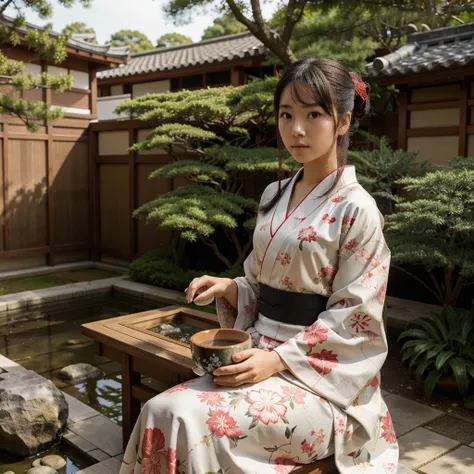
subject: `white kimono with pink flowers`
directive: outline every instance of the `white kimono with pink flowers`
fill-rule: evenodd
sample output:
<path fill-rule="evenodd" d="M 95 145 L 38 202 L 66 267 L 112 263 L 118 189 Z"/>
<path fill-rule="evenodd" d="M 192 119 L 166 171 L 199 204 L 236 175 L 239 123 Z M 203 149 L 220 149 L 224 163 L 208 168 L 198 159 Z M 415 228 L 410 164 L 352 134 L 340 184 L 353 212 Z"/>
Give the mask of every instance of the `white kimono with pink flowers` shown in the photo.
<path fill-rule="evenodd" d="M 253 249 L 244 263 L 245 276 L 236 278 L 238 290 L 238 309 L 234 309 L 222 298 L 217 298 L 216 307 L 221 326 L 248 330 L 258 348 L 277 351 L 290 369 L 257 384 L 231 389 L 214 386 L 211 377 L 204 377 L 171 389 L 149 401 L 143 409 L 126 451 L 120 474 L 141 473 L 289 473 L 299 464 L 307 464 L 334 454 L 339 472 L 346 474 L 365 472 L 369 474 L 394 473 L 398 464 L 398 446 L 390 415 L 381 395 L 378 378 L 387 354 L 387 345 L 382 316 L 391 254 L 382 235 L 383 219 L 373 199 L 358 183 L 353 166 L 346 166 L 335 188 L 327 194 L 336 176 L 335 172 L 326 177 L 292 210 L 288 208 L 297 173 L 274 208 L 265 215 L 258 214 L 253 240 Z M 329 298 L 326 308 L 309 327 L 279 323 L 260 314 L 257 299 L 259 282 L 285 291 L 321 294 Z M 271 199 L 278 187 L 275 181 L 265 189 L 260 204 Z"/>

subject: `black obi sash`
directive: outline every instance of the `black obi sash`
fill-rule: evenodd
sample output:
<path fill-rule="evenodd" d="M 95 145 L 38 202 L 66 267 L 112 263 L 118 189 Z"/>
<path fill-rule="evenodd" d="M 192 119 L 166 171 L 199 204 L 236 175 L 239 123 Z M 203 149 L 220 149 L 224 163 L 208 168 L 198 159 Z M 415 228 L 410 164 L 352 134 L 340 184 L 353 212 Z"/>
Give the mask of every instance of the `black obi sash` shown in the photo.
<path fill-rule="evenodd" d="M 310 326 L 317 320 L 320 313 L 326 309 L 328 298 L 319 294 L 292 292 L 285 290 L 276 289 L 266 285 L 259 283 L 259 295 L 258 299 L 259 307 L 259 312 L 267 318 L 287 324 L 291 324 L 303 326 Z"/>

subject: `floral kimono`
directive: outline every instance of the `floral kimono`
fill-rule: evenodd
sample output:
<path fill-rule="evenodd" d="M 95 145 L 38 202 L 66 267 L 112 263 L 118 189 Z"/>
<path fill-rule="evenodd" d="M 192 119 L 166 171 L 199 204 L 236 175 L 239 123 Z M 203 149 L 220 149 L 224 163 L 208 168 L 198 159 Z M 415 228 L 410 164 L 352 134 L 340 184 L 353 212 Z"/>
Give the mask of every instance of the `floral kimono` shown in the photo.
<path fill-rule="evenodd" d="M 120 474 L 195 473 L 229 473 L 288 474 L 299 464 L 307 464 L 334 454 L 339 473 L 350 474 L 362 472 L 380 474 L 397 472 L 398 446 L 392 422 L 379 388 L 379 374 L 387 354 L 387 344 L 382 317 L 391 254 L 382 234 L 383 219 L 372 197 L 358 184 L 354 166 L 346 166 L 335 188 L 331 189 L 337 174 L 333 172 L 316 185 L 294 209 L 288 209 L 294 185 L 301 170 L 293 177 L 274 208 L 264 215 L 259 213 L 253 239 L 253 249 L 244 263 L 245 276 L 234 279 L 238 289 L 238 308 L 234 309 L 223 297 L 216 300 L 218 318 L 222 327 L 232 327 L 249 331 L 257 348 L 277 351 L 290 369 L 256 384 L 235 388 L 219 387 L 207 376 L 176 386 L 147 402 L 134 429 L 125 454 Z M 326 310 L 315 316 L 315 322 L 308 327 L 282 323 L 266 317 L 259 312 L 258 295 L 259 283 L 286 291 L 318 294 L 328 297 Z M 265 189 L 260 204 L 268 202 L 279 187 L 276 181 Z"/>

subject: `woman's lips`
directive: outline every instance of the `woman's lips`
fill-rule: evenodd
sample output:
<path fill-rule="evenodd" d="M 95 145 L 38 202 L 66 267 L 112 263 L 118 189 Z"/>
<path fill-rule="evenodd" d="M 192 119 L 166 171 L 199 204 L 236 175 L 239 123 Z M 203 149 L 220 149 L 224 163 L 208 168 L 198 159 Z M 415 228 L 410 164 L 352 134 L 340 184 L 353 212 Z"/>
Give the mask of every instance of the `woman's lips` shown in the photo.
<path fill-rule="evenodd" d="M 293 145 L 291 148 L 295 150 L 304 150 L 309 148 L 309 146 L 301 145 Z"/>

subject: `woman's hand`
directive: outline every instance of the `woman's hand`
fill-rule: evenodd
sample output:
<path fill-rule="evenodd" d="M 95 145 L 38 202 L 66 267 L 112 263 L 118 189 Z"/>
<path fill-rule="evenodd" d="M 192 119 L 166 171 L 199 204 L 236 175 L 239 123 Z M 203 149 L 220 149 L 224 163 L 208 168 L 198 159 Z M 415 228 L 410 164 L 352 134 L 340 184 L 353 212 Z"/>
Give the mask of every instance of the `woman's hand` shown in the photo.
<path fill-rule="evenodd" d="M 261 349 L 249 349 L 233 354 L 233 360 L 240 363 L 219 368 L 213 372 L 215 384 L 223 386 L 236 387 L 249 383 L 256 383 L 264 380 L 281 371 L 288 369 L 285 363 L 280 357 L 276 351 L 268 352 Z"/>
<path fill-rule="evenodd" d="M 221 278 L 204 275 L 198 278 L 194 278 L 191 282 L 188 288 L 185 289 L 186 297 L 188 304 L 194 300 L 195 294 L 197 302 L 198 301 L 204 300 L 212 296 L 217 297 L 226 297 L 230 286 L 235 284 L 231 278 Z"/>

